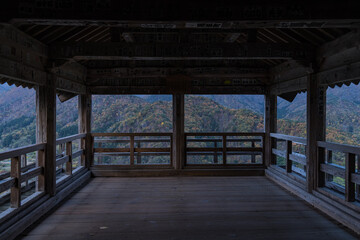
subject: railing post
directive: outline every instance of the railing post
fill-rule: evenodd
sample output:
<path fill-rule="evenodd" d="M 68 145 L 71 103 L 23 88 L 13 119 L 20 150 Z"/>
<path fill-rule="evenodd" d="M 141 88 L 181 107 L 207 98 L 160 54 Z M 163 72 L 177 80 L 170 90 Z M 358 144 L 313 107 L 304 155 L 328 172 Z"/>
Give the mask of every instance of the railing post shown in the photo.
<path fill-rule="evenodd" d="M 130 135 L 130 165 L 134 165 L 134 135 Z"/>
<path fill-rule="evenodd" d="M 317 179 L 315 179 L 315 180 L 317 184 L 316 188 L 317 187 L 324 187 L 325 185 L 325 173 L 319 170 L 321 165 L 321 164 L 325 163 L 325 149 L 320 147 L 317 148 L 318 156 L 317 154 L 318 162 L 317 160 L 318 168 Z"/>
<path fill-rule="evenodd" d="M 66 174 L 68 175 L 72 175 L 72 143 L 71 141 L 66 143 L 66 154 L 69 158 L 69 159 L 66 163 Z"/>
<path fill-rule="evenodd" d="M 85 166 L 86 162 L 85 164 L 86 160 L 86 138 L 81 138 L 80 141 L 80 149 L 83 150 L 83 154 L 81 156 L 80 164 L 81 166 Z"/>
<path fill-rule="evenodd" d="M 227 154 L 226 156 L 227 150 L 226 151 L 227 146 L 226 135 L 223 135 L 222 138 L 222 149 L 223 147 L 222 153 L 223 161 L 223 165 L 226 165 L 227 163 Z"/>
<path fill-rule="evenodd" d="M 50 196 L 54 196 L 56 192 L 56 96 L 55 79 L 52 74 L 48 74 L 48 80 L 46 86 L 38 86 L 36 90 L 36 130 L 36 139 L 37 143 L 46 143 L 45 151 L 44 170 L 44 174 L 45 192 L 49 194 Z"/>
<path fill-rule="evenodd" d="M 345 172 L 346 170 L 345 179 L 345 197 L 346 201 L 351 202 L 355 201 L 355 182 L 354 184 L 351 180 L 351 176 L 354 172 L 355 174 L 355 156 L 357 155 L 350 153 L 346 153 Z"/>
<path fill-rule="evenodd" d="M 333 155 L 332 153 L 334 153 L 330 150 L 327 150 L 327 158 L 326 156 L 327 163 L 332 163 L 332 159 Z M 326 180 L 326 181 L 331 182 L 333 181 L 333 176 L 328 174 L 327 173 Z M 321 165 L 321 162 L 320 163 Z"/>
<path fill-rule="evenodd" d="M 255 163 L 256 161 L 256 155 L 253 153 L 251 156 L 251 163 Z M 255 148 L 255 142 L 253 139 L 251 142 L 251 147 L 254 148 Z"/>
<path fill-rule="evenodd" d="M 215 150 L 214 153 L 214 164 L 217 164 L 218 162 L 218 158 L 216 149 L 217 147 L 217 141 L 215 140 L 213 141 Z"/>
<path fill-rule="evenodd" d="M 325 120 L 326 114 L 326 89 L 320 85 L 315 73 L 308 76 L 307 85 L 307 158 L 306 171 L 307 191 L 311 193 L 317 186 L 317 181 L 320 170 L 319 169 L 320 165 L 318 157 L 317 141 L 321 141 L 325 140 L 325 132 L 326 124 Z"/>
<path fill-rule="evenodd" d="M 270 166 L 270 165 L 275 163 L 276 161 L 275 155 L 274 157 L 272 153 L 272 148 L 274 147 L 274 143 L 270 137 L 270 133 L 275 133 L 277 130 L 277 96 L 272 94 L 268 91 L 266 95 L 265 96 L 265 118 L 264 116 L 265 122 L 265 136 L 264 141 L 265 139 L 263 146 L 265 154 L 263 161 L 264 161 L 266 166 Z"/>
<path fill-rule="evenodd" d="M 38 179 L 36 187 L 37 191 L 44 191 L 45 189 L 45 173 L 43 172 L 42 174 L 38 176 Z M 44 170 L 45 162 L 45 151 L 43 150 L 39 150 L 37 153 L 37 166 L 42 167 Z"/>
<path fill-rule="evenodd" d="M 292 161 L 290 159 L 290 154 L 292 154 L 292 141 L 287 140 L 286 143 L 286 171 L 289 173 L 293 172 L 292 171 Z"/>
<path fill-rule="evenodd" d="M 10 199 L 10 203 L 12 208 L 17 208 L 21 206 L 21 165 L 20 158 L 18 157 L 13 157 L 15 158 L 11 158 L 11 171 L 10 173 L 12 178 L 15 178 L 15 183 L 13 187 L 11 187 Z"/>
<path fill-rule="evenodd" d="M 137 152 L 137 164 L 141 164 L 141 153 L 139 152 Z M 140 148 L 141 148 L 141 141 L 140 140 L 136 141 L 137 143 L 137 147 Z"/>

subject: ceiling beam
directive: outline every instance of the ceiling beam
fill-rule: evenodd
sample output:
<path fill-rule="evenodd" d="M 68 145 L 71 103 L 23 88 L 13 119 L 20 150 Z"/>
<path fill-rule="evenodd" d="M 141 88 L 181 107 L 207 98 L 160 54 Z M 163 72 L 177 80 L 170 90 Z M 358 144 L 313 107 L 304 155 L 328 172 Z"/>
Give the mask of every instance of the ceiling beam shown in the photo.
<path fill-rule="evenodd" d="M 93 69 L 89 69 L 87 74 L 89 78 L 113 77 L 124 78 L 149 77 L 165 77 L 171 75 L 176 75 L 181 74 L 194 77 L 224 77 L 259 78 L 263 78 L 268 77 L 267 69 L 261 68 L 242 68 L 228 67 L 230 68 L 222 67 L 210 67 L 188 68 L 174 68 L 158 67 L 145 67 L 141 68 L 111 68 Z"/>
<path fill-rule="evenodd" d="M 49 23 L 54 22 L 74 22 L 74 20 L 89 19 L 87 23 L 101 23 L 117 24 L 121 23 L 127 25 L 131 21 L 143 27 L 166 27 L 171 28 L 178 27 L 175 23 L 183 19 L 181 23 L 184 27 L 211 28 L 218 28 L 226 26 L 249 26 L 257 28 L 275 22 L 275 27 L 330 27 L 336 25 L 336 27 L 347 27 L 360 22 L 350 19 L 358 19 L 360 4 L 358 0 L 349 0 L 340 3 L 323 0 L 312 1 L 308 3 L 300 0 L 286 1 L 272 1 L 270 5 L 268 0 L 248 1 L 181 1 L 175 0 L 170 2 L 141 0 L 135 2 L 131 0 L 115 1 L 85 1 L 69 0 L 62 4 L 42 4 L 38 1 L 14 0 L 0 8 L 0 20 L 8 21 L 12 18 L 43 19 Z M 125 19 L 129 21 L 120 21 Z"/>
<path fill-rule="evenodd" d="M 124 43 L 86 43 L 72 44 L 59 43 L 50 46 L 50 58 L 55 59 L 96 60 L 230 60 L 253 59 L 299 59 L 304 60 L 312 58 L 313 53 L 309 46 L 286 44 L 247 43 L 241 44 L 232 43 L 196 44 L 180 44 L 176 43 L 148 44 Z"/>

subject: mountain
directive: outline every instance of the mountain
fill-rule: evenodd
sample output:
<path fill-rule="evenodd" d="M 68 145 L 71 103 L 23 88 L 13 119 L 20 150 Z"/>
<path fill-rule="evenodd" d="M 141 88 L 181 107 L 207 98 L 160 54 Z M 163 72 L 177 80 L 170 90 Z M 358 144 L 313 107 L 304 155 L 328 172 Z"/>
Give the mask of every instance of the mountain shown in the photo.
<path fill-rule="evenodd" d="M 0 84 L 0 94 L 6 92 L 11 88 L 13 87 L 6 84 Z"/>
<path fill-rule="evenodd" d="M 127 95 L 123 96 L 107 95 L 107 96 L 93 96 L 93 132 L 172 132 L 172 110 L 171 95 Z M 223 97 L 219 95 L 185 95 L 185 131 L 190 132 L 244 132 L 263 131 L 263 101 L 263 97 L 254 95 L 240 96 L 231 95 Z M 21 88 L 8 88 L 0 94 L 0 149 L 13 148 L 27 145 L 35 142 L 35 91 L 26 89 Z M 360 86 L 349 86 L 354 89 L 355 94 L 344 94 L 343 89 L 336 88 L 328 90 L 328 101 L 327 114 L 328 118 L 327 139 L 335 142 L 359 145 L 360 139 L 360 109 L 358 92 Z M 278 132 L 286 134 L 306 137 L 306 94 L 299 94 L 292 104 L 279 99 L 278 104 Z M 57 102 L 57 137 L 62 137 L 77 133 L 78 129 L 77 118 L 77 97 L 63 103 Z"/>

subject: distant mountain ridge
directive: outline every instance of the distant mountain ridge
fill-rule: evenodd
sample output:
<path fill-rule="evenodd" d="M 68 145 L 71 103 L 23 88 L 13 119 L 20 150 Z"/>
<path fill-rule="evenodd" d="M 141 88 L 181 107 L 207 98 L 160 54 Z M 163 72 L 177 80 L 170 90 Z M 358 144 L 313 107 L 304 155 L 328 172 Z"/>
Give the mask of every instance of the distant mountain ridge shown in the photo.
<path fill-rule="evenodd" d="M 171 95 L 144 95 L 140 96 L 130 95 L 121 96 L 110 95 L 106 96 L 93 96 L 93 132 L 168 132 L 172 131 L 172 110 Z M 220 95 L 186 95 L 185 113 L 186 131 L 191 132 L 216 132 L 231 131 L 235 132 L 252 131 L 263 131 L 263 113 L 264 97 L 257 95 L 229 95 L 222 98 Z M 21 88 L 4 87 L 0 95 L 0 149 L 19 147 L 35 142 L 35 91 Z M 338 88 L 328 90 L 328 125 L 327 134 L 328 140 L 355 145 L 360 145 L 360 106 L 359 101 L 360 86 L 351 86 L 351 94 L 344 94 L 345 90 Z M 282 133 L 306 137 L 306 94 L 299 94 L 292 104 L 279 99 L 278 108 L 278 131 Z M 77 133 L 77 99 L 75 98 L 57 106 L 57 126 L 58 138 Z"/>

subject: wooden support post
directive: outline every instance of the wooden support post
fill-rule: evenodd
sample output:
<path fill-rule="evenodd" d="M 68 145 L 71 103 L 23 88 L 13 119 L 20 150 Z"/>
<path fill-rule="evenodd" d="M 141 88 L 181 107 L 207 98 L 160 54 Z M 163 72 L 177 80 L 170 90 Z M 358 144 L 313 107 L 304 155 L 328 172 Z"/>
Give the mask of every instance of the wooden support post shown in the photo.
<path fill-rule="evenodd" d="M 134 135 L 131 135 L 130 138 L 130 165 L 134 165 Z"/>
<path fill-rule="evenodd" d="M 55 80 L 52 75 L 48 75 L 48 81 L 46 86 L 38 86 L 36 93 L 36 109 L 37 113 L 36 124 L 36 137 L 37 143 L 46 143 L 45 151 L 44 172 L 45 192 L 51 195 L 49 196 L 54 196 L 56 192 L 56 97 Z"/>
<path fill-rule="evenodd" d="M 288 141 L 287 139 L 286 144 L 286 171 L 289 173 L 293 172 L 292 171 L 292 161 L 290 159 L 290 154 L 292 154 L 292 141 Z"/>
<path fill-rule="evenodd" d="M 66 154 L 69 158 L 69 159 L 66 163 L 66 170 L 65 170 L 67 175 L 72 175 L 72 143 L 71 141 L 66 143 Z"/>
<path fill-rule="evenodd" d="M 307 184 L 307 191 L 311 193 L 317 186 L 322 180 L 319 179 L 325 176 L 319 175 L 320 171 L 320 164 L 318 156 L 317 141 L 325 141 L 325 132 L 326 124 L 325 120 L 326 114 L 326 89 L 319 85 L 319 81 L 316 77 L 316 74 L 311 74 L 308 76 L 307 87 L 307 152 L 306 176 Z"/>
<path fill-rule="evenodd" d="M 222 138 L 222 146 L 223 150 L 222 148 L 223 165 L 226 165 L 227 163 L 227 159 L 226 150 L 227 146 L 226 135 L 223 135 Z"/>
<path fill-rule="evenodd" d="M 21 206 L 21 166 L 20 157 L 13 157 L 15 158 L 11 158 L 11 171 L 10 173 L 12 178 L 15 178 L 15 183 L 11 189 L 10 204 L 12 208 L 17 208 Z"/>
<path fill-rule="evenodd" d="M 184 122 L 184 94 L 173 94 L 173 144 L 172 148 L 174 159 L 174 165 L 173 165 L 175 169 L 181 169 L 184 167 L 185 163 L 185 145 Z"/>
<path fill-rule="evenodd" d="M 263 146 L 265 154 L 263 161 L 264 161 L 266 166 L 270 166 L 272 164 L 276 164 L 276 158 L 272 153 L 272 148 L 276 148 L 275 142 L 271 140 L 270 133 L 275 133 L 277 130 L 277 96 L 269 93 L 271 91 L 267 91 L 269 92 L 265 95 L 265 136 Z"/>
<path fill-rule="evenodd" d="M 354 172 L 355 174 L 355 156 L 357 155 L 350 153 L 346 153 L 345 172 L 346 170 L 345 179 L 345 197 L 346 201 L 351 202 L 355 201 L 355 183 L 351 181 L 351 176 Z"/>
<path fill-rule="evenodd" d="M 84 148 L 85 150 L 85 156 L 82 156 L 82 160 L 81 160 L 85 167 L 88 168 L 93 165 L 93 146 L 91 132 L 91 120 L 92 98 L 90 94 L 84 94 L 79 96 L 78 100 L 79 102 L 78 106 L 79 110 L 78 114 L 79 116 L 79 133 L 86 133 L 85 144 Z"/>

